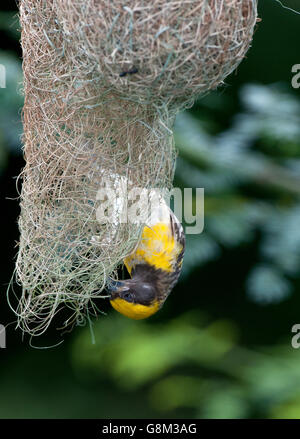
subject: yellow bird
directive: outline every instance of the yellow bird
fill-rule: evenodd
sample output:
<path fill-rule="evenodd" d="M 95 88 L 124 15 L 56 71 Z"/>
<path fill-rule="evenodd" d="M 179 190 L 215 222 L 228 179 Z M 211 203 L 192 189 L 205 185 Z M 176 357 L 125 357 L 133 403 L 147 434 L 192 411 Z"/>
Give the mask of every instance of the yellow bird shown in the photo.
<path fill-rule="evenodd" d="M 168 206 L 164 200 L 161 200 L 149 224 L 144 227 L 138 246 L 129 256 L 124 259 L 124 263 L 131 277 L 130 279 L 119 281 L 111 281 L 108 287 L 110 295 L 110 302 L 114 309 L 126 316 L 133 319 L 142 319 L 147 318 L 155 313 L 161 308 L 177 281 L 181 271 L 185 246 L 185 236 L 182 226 L 172 211 Z"/>

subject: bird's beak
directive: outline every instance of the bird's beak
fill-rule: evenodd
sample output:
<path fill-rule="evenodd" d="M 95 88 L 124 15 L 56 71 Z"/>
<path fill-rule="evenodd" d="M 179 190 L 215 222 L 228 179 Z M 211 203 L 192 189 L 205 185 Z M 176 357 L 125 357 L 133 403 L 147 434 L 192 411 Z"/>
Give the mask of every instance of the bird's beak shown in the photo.
<path fill-rule="evenodd" d="M 120 292 L 128 291 L 130 289 L 125 283 L 121 281 L 116 281 L 112 280 L 108 282 L 107 288 L 111 299 L 113 299 L 116 297 L 117 297 Z"/>

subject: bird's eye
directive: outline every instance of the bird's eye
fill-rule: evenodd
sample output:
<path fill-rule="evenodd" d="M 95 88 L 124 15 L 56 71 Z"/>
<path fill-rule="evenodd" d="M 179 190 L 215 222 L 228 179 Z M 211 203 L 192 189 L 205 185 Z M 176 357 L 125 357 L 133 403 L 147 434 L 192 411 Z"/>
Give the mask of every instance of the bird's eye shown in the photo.
<path fill-rule="evenodd" d="M 124 292 L 122 298 L 123 296 L 123 299 L 129 302 L 133 302 L 133 294 L 130 292 Z"/>

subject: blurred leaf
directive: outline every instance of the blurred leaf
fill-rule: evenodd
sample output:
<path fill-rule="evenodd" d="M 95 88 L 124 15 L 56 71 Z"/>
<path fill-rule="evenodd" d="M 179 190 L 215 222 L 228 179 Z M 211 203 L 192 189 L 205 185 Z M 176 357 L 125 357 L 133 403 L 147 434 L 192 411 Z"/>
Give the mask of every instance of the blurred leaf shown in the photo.
<path fill-rule="evenodd" d="M 186 248 L 182 272 L 181 276 L 179 280 L 184 281 L 187 275 L 189 275 L 192 270 L 201 265 L 209 261 L 217 258 L 221 253 L 221 251 L 217 243 L 206 233 L 202 233 L 201 235 L 186 235 Z"/>
<path fill-rule="evenodd" d="M 20 30 L 19 32 L 20 27 L 18 14 L 16 12 L 6 11 L 0 11 L 0 30 L 3 31 L 7 32 L 7 34 L 15 39 L 19 39 L 20 37 Z"/>
<path fill-rule="evenodd" d="M 193 322 L 192 314 L 186 314 L 168 323 L 153 326 L 145 323 L 126 320 L 126 324 L 122 322 L 123 329 L 119 333 L 118 323 L 119 319 L 125 320 L 122 316 L 116 316 L 111 320 L 116 322 L 116 326 L 109 338 L 109 344 L 107 344 L 104 328 L 105 324 L 110 326 L 112 322 L 102 321 L 101 331 L 98 324 L 95 331 L 97 343 L 91 346 L 89 335 L 86 330 L 77 341 L 73 351 L 74 363 L 76 367 L 89 369 L 100 374 L 103 369 L 116 380 L 121 387 L 131 389 L 152 381 L 165 374 L 173 368 L 182 364 L 194 362 L 196 364 L 212 364 L 219 360 L 235 345 L 236 335 L 235 328 L 228 321 L 218 321 L 204 328 L 199 327 L 199 316 L 197 323 Z"/>
<path fill-rule="evenodd" d="M 246 418 L 249 414 L 249 406 L 245 399 L 245 393 L 238 386 L 234 385 L 229 386 L 220 381 L 216 381 L 206 392 L 206 397 L 203 404 L 202 409 L 199 413 L 201 417 L 208 419 L 233 419 Z"/>
<path fill-rule="evenodd" d="M 290 292 L 291 288 L 290 284 L 274 267 L 263 265 L 254 267 L 248 278 L 247 285 L 248 294 L 254 299 L 258 302 L 265 304 L 276 302 L 280 301 L 288 296 Z"/>
<path fill-rule="evenodd" d="M 270 418 L 275 419 L 273 418 L 286 419 L 299 419 L 300 415 L 300 395 L 294 399 L 290 400 L 284 403 L 276 405 L 277 404 L 275 404 L 270 413 Z"/>
<path fill-rule="evenodd" d="M 21 152 L 20 143 L 20 139 L 22 132 L 22 127 L 20 114 L 23 104 L 23 96 L 21 95 L 22 73 L 21 64 L 20 60 L 13 55 L 6 52 L 0 52 L 0 64 L 4 66 L 6 74 L 6 88 L 0 88 L 0 132 L 2 132 L 3 138 L 8 147 L 17 152 Z"/>
<path fill-rule="evenodd" d="M 149 397 L 152 405 L 158 410 L 162 412 L 167 412 L 183 407 L 197 407 L 198 403 L 201 399 L 201 394 L 203 391 L 203 380 L 196 378 L 187 376 L 171 375 L 153 385 Z"/>
<path fill-rule="evenodd" d="M 277 209 L 264 225 L 264 237 L 262 243 L 262 255 L 270 260 L 285 272 L 292 275 L 299 273 L 300 265 L 300 230 L 299 226 L 300 210 L 300 204 L 296 204 L 288 209 Z"/>

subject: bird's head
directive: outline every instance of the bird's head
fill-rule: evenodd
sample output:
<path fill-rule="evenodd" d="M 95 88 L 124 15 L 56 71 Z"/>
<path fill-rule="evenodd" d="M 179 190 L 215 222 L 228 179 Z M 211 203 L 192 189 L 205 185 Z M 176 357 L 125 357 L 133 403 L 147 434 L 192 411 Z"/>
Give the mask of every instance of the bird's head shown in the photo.
<path fill-rule="evenodd" d="M 160 307 L 160 303 L 157 299 L 157 294 L 155 286 L 148 282 L 135 281 L 133 278 L 128 280 L 120 281 L 111 281 L 108 286 L 108 290 L 110 294 L 110 302 L 114 309 L 115 309 L 122 314 L 132 319 L 138 320 L 147 318 L 157 312 Z"/>

